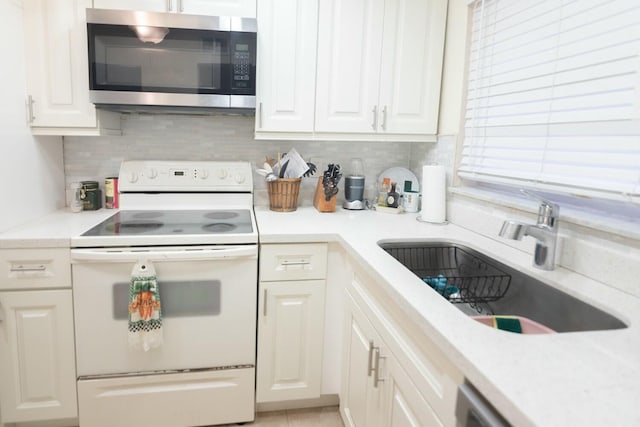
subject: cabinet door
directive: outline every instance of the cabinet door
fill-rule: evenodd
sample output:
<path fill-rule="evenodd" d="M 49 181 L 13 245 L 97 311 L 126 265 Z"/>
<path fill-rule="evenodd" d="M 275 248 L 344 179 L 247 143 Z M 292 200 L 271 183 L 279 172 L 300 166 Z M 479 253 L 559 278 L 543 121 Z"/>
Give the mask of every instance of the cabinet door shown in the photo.
<path fill-rule="evenodd" d="M 345 424 L 350 427 L 375 427 L 382 423 L 383 395 L 380 383 L 374 384 L 375 369 L 380 367 L 375 365 L 375 356 L 380 350 L 381 340 L 367 319 L 347 293 L 347 298 L 344 335 L 342 371 L 342 388 L 340 396 L 340 408 Z"/>
<path fill-rule="evenodd" d="M 313 132 L 315 99 L 316 53 L 318 0 L 260 0 L 258 7 L 258 17 L 260 28 L 258 34 L 258 53 L 257 66 L 258 70 L 257 94 L 256 131 Z"/>
<path fill-rule="evenodd" d="M 91 7 L 91 0 L 23 0 L 28 97 L 28 105 L 31 127 L 97 127 L 96 109 L 89 99 L 87 42 L 85 8 Z"/>
<path fill-rule="evenodd" d="M 386 391 L 384 408 L 385 406 L 384 425 L 390 427 L 430 427 L 443 426 L 443 424 L 434 411 L 396 359 L 392 356 L 388 355 L 385 360 L 384 382 Z"/>
<path fill-rule="evenodd" d="M 174 0 L 176 3 L 177 11 L 181 13 L 220 16 L 235 16 L 252 18 L 256 18 L 256 0 Z"/>
<path fill-rule="evenodd" d="M 371 133 L 378 130 L 378 99 L 384 6 L 384 0 L 321 0 L 319 13 L 318 48 L 316 116 L 315 130 L 321 132 Z"/>
<path fill-rule="evenodd" d="M 260 293 L 258 329 L 257 386 L 257 402 L 263 402 L 320 397 L 321 378 L 324 300 L 325 280 L 320 280 L 260 283 Z"/>
<path fill-rule="evenodd" d="M 96 8 L 110 9 L 127 10 L 135 10 L 157 12 L 168 12 L 175 11 L 173 3 L 177 0 L 93 0 L 93 7 Z"/>
<path fill-rule="evenodd" d="M 71 290 L 0 292 L 0 374 L 0 416 L 3 423 L 20 422 L 72 418 L 77 417 L 76 380 Z"/>
<path fill-rule="evenodd" d="M 447 2 L 442 0 L 390 0 L 385 3 L 385 13 L 379 106 L 381 114 L 381 131 L 389 133 L 418 134 L 436 134 L 438 117 L 447 6 Z"/>

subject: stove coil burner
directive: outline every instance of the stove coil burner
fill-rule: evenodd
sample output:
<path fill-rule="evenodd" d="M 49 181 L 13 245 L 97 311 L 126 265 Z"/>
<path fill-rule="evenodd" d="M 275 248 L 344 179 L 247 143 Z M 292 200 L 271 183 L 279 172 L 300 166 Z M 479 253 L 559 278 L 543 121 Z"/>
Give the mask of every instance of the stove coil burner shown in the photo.
<path fill-rule="evenodd" d="M 206 214 L 205 213 L 205 217 L 209 219 L 220 220 L 229 219 L 237 217 L 239 215 L 237 212 L 227 211 L 220 211 L 216 212 L 210 212 Z"/>
<path fill-rule="evenodd" d="M 155 230 L 163 227 L 163 223 L 159 222 L 150 221 L 142 220 L 131 220 L 107 225 L 106 229 L 117 234 L 134 234 L 143 233 Z"/>
<path fill-rule="evenodd" d="M 213 224 L 208 224 L 203 226 L 202 229 L 209 232 L 216 233 L 222 233 L 231 231 L 235 229 L 236 227 L 235 225 L 226 223 L 211 223 Z"/>

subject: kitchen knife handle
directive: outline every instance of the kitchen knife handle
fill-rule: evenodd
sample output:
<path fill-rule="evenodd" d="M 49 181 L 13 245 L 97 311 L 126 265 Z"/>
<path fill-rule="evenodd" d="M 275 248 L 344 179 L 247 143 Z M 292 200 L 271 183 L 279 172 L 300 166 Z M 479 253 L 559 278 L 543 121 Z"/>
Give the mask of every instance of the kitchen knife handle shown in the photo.
<path fill-rule="evenodd" d="M 384 131 L 386 131 L 387 115 L 387 106 L 385 105 L 382 112 L 383 114 L 383 119 L 382 124 L 381 126 Z"/>
<path fill-rule="evenodd" d="M 33 95 L 28 95 L 28 100 L 27 104 L 28 110 L 28 123 L 33 123 L 36 117 L 34 116 L 33 109 L 33 105 L 35 101 L 32 96 Z"/>
<path fill-rule="evenodd" d="M 379 106 L 375 105 L 372 110 L 373 115 L 373 119 L 372 126 L 373 130 L 377 130 L 378 112 L 378 107 Z"/>

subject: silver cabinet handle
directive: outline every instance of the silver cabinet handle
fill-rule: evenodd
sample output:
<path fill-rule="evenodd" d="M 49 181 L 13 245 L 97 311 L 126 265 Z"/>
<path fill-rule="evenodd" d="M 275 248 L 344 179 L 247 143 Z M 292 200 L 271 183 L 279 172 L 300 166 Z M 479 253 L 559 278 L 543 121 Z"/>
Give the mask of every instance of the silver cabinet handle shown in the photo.
<path fill-rule="evenodd" d="M 28 106 L 28 114 L 29 118 L 28 119 L 28 123 L 33 123 L 36 117 L 34 115 L 33 109 L 33 105 L 35 101 L 32 96 L 33 95 L 28 95 L 27 108 Z"/>
<path fill-rule="evenodd" d="M 383 114 L 383 119 L 382 124 L 381 126 L 384 131 L 386 131 L 387 113 L 387 106 L 385 105 L 382 112 Z"/>
<path fill-rule="evenodd" d="M 2 306 L 0 303 L 0 322 L 1 324 L 4 320 L 4 318 Z"/>
<path fill-rule="evenodd" d="M 373 371 L 373 366 L 372 357 L 374 348 L 373 341 L 371 340 L 369 341 L 368 358 L 368 369 L 367 367 L 368 376 L 372 376 L 371 375 Z"/>
<path fill-rule="evenodd" d="M 259 114 L 258 118 L 259 122 L 258 126 L 261 130 L 263 126 L 263 104 L 261 101 L 259 104 Z"/>
<path fill-rule="evenodd" d="M 179 12 L 183 12 L 184 10 L 183 2 L 182 0 L 178 0 L 178 8 Z"/>
<path fill-rule="evenodd" d="M 373 130 L 377 130 L 378 114 L 378 109 L 377 105 L 373 107 L 372 111 L 373 115 L 373 119 L 372 126 Z"/>
<path fill-rule="evenodd" d="M 380 373 L 380 359 L 386 359 L 386 357 L 380 355 L 380 349 L 376 347 L 374 350 L 375 356 L 375 365 L 373 373 L 374 374 L 373 381 L 374 388 L 378 388 L 378 383 L 383 382 L 385 381 L 379 377 Z"/>
<path fill-rule="evenodd" d="M 266 317 L 267 315 L 267 296 L 268 290 L 266 289 L 264 289 L 263 296 L 263 316 Z"/>
<path fill-rule="evenodd" d="M 172 10 L 172 0 L 167 0 L 166 3 L 166 8 L 168 12 L 171 12 Z"/>
<path fill-rule="evenodd" d="M 282 260 L 281 265 L 287 266 L 296 265 L 307 265 L 311 264 L 311 262 L 307 260 L 293 261 Z"/>
<path fill-rule="evenodd" d="M 44 265 L 36 265 L 32 266 L 26 265 L 18 265 L 14 267 L 9 268 L 11 272 L 31 272 L 46 271 L 46 266 Z"/>

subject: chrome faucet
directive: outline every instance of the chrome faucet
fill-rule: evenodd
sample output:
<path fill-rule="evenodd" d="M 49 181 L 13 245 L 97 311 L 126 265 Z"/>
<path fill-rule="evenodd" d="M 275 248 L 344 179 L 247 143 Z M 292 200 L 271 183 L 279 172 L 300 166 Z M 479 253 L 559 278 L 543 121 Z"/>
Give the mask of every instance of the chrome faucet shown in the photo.
<path fill-rule="evenodd" d="M 539 207 L 537 220 L 536 224 L 527 224 L 512 220 L 506 220 L 503 224 L 498 236 L 520 241 L 524 236 L 530 236 L 536 238 L 536 243 L 534 255 L 533 265 L 538 268 L 546 270 L 553 270 L 555 263 L 555 255 L 557 240 L 557 234 L 559 214 L 559 206 L 553 203 L 525 190 L 520 190 L 526 195 L 537 200 L 541 203 Z"/>

